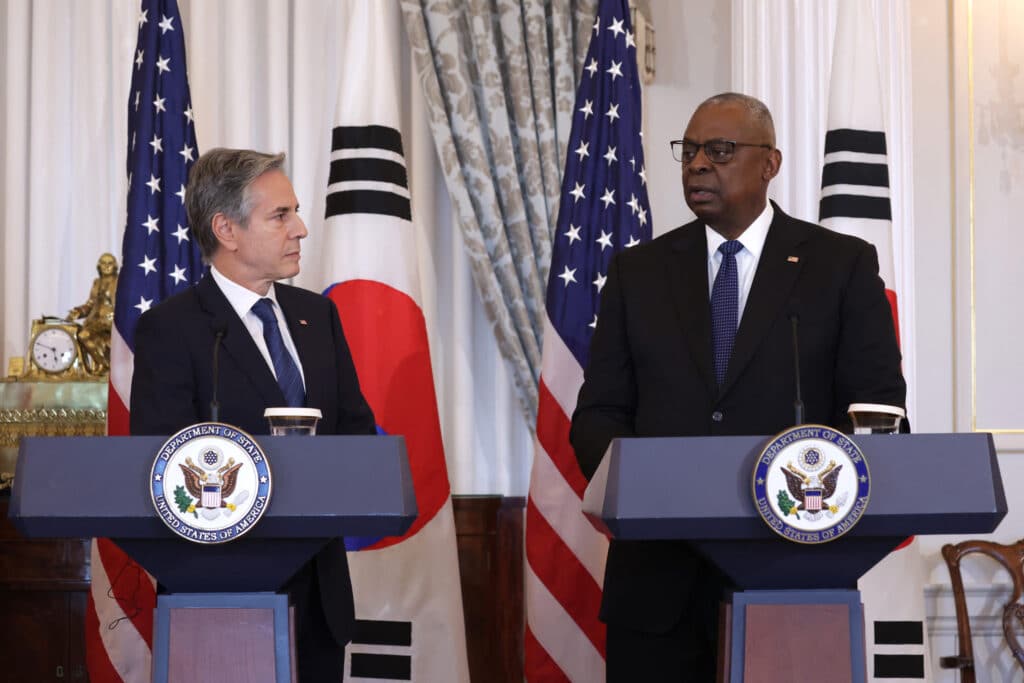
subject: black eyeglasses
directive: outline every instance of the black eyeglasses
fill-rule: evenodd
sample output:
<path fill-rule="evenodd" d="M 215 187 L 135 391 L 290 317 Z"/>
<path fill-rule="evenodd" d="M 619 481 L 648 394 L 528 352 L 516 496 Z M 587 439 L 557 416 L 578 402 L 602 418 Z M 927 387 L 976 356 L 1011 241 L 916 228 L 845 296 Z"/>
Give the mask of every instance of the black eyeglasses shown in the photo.
<path fill-rule="evenodd" d="M 746 143 L 722 139 L 714 139 L 699 143 L 685 139 L 670 141 L 673 157 L 677 161 L 688 165 L 697 155 L 702 147 L 708 159 L 714 163 L 719 164 L 727 163 L 733 158 L 737 146 L 758 147 L 770 150 L 774 149 L 772 145 L 763 143 Z"/>

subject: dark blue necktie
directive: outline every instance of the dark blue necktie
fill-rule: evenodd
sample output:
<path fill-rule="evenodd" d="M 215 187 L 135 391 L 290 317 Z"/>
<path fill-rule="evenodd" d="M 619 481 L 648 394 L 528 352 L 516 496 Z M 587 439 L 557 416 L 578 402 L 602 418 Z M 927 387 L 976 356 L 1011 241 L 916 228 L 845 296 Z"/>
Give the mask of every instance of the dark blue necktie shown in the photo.
<path fill-rule="evenodd" d="M 720 387 L 724 382 L 738 324 L 738 276 L 735 255 L 742 247 L 742 243 L 736 240 L 730 240 L 721 244 L 718 249 L 722 256 L 722 261 L 712 288 L 711 299 L 711 314 L 714 369 L 717 382 Z"/>
<path fill-rule="evenodd" d="M 294 360 L 285 346 L 274 310 L 272 300 L 268 298 L 262 298 L 253 305 L 251 310 L 262 322 L 264 339 L 267 345 L 278 381 L 288 407 L 303 407 L 305 403 L 305 392 L 300 372 Z"/>

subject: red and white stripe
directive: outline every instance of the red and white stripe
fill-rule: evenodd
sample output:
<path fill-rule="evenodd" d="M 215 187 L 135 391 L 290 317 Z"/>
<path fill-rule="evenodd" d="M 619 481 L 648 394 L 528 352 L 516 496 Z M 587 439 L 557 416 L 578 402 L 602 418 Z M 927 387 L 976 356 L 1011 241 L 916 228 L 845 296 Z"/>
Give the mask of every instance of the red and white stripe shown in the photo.
<path fill-rule="evenodd" d="M 605 675 L 605 626 L 598 619 L 608 540 L 582 513 L 582 499 L 586 484 L 569 441 L 570 420 L 583 379 L 583 370 L 548 320 L 544 335 L 542 371 L 539 389 L 537 433 L 526 514 L 526 540 L 525 601 L 526 605 L 525 672 L 527 681 L 602 681 Z"/>
<path fill-rule="evenodd" d="M 109 539 L 93 539 L 91 545 L 91 580 L 85 616 L 85 635 L 87 667 L 92 683 L 149 683 L 151 676 L 153 613 L 156 603 L 156 586 L 154 580 Z M 108 435 L 127 435 L 134 355 L 115 327 L 112 331 L 110 381 L 108 389 Z"/>

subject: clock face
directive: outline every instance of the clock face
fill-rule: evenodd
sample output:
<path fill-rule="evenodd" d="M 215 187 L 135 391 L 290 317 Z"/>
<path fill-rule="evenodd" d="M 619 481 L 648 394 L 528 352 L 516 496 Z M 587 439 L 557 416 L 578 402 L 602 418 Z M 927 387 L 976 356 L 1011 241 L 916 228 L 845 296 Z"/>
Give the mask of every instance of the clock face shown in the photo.
<path fill-rule="evenodd" d="M 70 367 L 76 359 L 77 354 L 75 341 L 69 332 L 61 328 L 54 327 L 43 330 L 33 340 L 31 352 L 32 358 L 37 366 L 45 372 L 54 373 L 62 372 Z"/>

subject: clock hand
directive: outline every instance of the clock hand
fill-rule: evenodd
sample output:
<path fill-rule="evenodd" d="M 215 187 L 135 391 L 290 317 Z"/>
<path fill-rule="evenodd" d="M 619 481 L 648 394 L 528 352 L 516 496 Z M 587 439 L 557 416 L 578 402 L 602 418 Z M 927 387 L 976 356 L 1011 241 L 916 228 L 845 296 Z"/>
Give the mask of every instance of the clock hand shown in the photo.
<path fill-rule="evenodd" d="M 40 342 L 36 342 L 34 346 L 40 346 L 48 350 L 55 355 L 57 355 L 57 349 L 54 347 L 48 346 Z"/>

